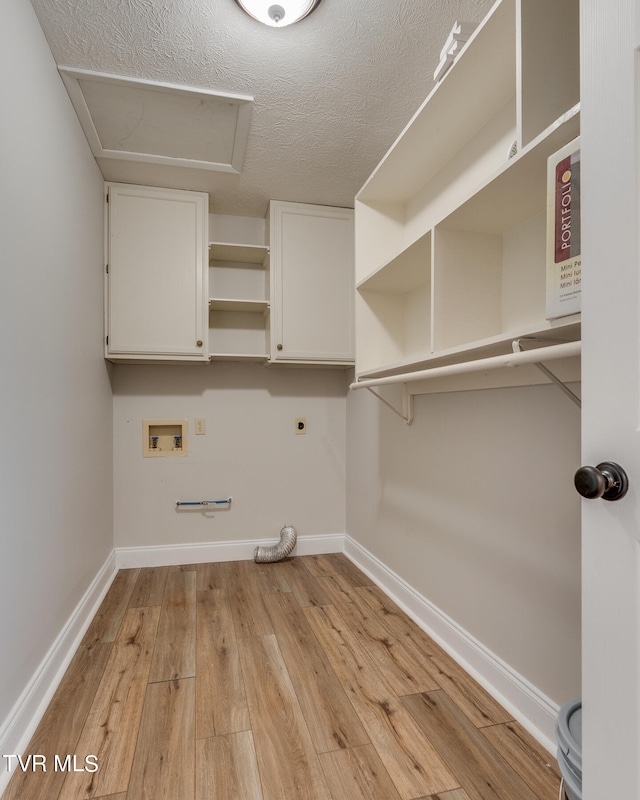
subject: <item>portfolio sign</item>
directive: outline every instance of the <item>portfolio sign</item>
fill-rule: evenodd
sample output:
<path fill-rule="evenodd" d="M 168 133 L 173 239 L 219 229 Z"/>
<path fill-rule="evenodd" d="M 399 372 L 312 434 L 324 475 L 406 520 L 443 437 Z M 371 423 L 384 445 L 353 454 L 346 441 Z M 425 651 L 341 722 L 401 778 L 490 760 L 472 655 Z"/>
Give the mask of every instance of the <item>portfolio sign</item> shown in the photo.
<path fill-rule="evenodd" d="M 581 258 L 580 225 L 580 157 L 579 140 L 577 139 L 548 159 L 547 243 L 547 290 L 546 317 L 551 319 L 581 312 Z"/>

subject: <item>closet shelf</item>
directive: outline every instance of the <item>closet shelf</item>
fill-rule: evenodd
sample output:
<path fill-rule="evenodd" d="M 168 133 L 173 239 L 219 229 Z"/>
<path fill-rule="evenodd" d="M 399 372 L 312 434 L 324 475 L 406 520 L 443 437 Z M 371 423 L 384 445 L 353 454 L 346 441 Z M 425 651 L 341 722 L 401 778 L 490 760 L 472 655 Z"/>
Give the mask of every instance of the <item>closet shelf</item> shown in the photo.
<path fill-rule="evenodd" d="M 474 187 L 452 212 L 437 221 L 441 228 L 486 233 L 503 233 L 545 208 L 547 187 L 546 180 L 547 159 L 569 140 L 579 136 L 580 118 L 580 105 L 576 104 L 544 131 L 524 149 L 502 165 L 479 186 Z M 430 262 L 431 230 L 428 230 L 393 257 L 381 264 L 355 285 L 358 290 L 391 292 L 401 294 L 426 281 L 424 274 Z"/>
<path fill-rule="evenodd" d="M 499 234 L 505 233 L 546 208 L 547 196 L 547 159 L 568 142 L 580 135 L 580 105 L 576 104 L 544 131 L 530 144 L 487 178 L 483 184 L 470 192 L 468 198 L 460 203 L 457 208 L 440 222 L 441 226 L 447 229 Z"/>
<path fill-rule="evenodd" d="M 516 340 L 528 340 L 535 341 L 539 349 L 547 349 L 547 345 L 539 345 L 547 341 L 549 345 L 559 342 L 563 343 L 579 341 L 581 335 L 580 314 L 552 321 L 546 321 L 538 326 L 529 326 L 525 329 L 514 330 L 494 336 L 442 350 L 434 351 L 429 354 L 381 366 L 374 369 L 357 373 L 356 380 L 365 380 L 408 373 L 420 370 L 431 370 L 435 368 L 499 356 L 509 355 L 512 351 L 512 342 Z"/>
<path fill-rule="evenodd" d="M 578 356 L 581 352 L 581 341 L 573 341 L 505 354 L 455 363 L 436 367 L 367 379 L 358 379 L 349 386 L 352 390 L 394 384 L 403 384 L 459 374 L 509 367 L 514 367 L 525 364 L 534 364 Z"/>
<path fill-rule="evenodd" d="M 248 312 L 267 313 L 269 310 L 269 302 L 264 300 L 230 299 L 222 298 L 209 298 L 209 309 L 215 311 L 225 311 Z"/>
<path fill-rule="evenodd" d="M 251 245 L 216 242 L 211 242 L 209 245 L 209 256 L 210 262 L 215 261 L 245 264 L 256 264 L 260 265 L 264 264 L 269 252 L 269 247 L 262 245 Z"/>
<path fill-rule="evenodd" d="M 393 258 L 381 265 L 355 285 L 358 291 L 384 292 L 396 294 L 404 294 L 417 286 L 428 282 L 429 278 L 428 268 L 431 260 L 431 231 L 428 231 Z"/>

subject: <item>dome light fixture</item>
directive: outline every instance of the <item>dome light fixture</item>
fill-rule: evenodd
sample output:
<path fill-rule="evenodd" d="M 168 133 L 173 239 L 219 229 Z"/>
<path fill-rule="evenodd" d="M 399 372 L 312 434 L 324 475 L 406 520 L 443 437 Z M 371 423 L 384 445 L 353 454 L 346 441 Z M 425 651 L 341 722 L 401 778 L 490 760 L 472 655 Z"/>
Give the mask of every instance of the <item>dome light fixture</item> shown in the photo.
<path fill-rule="evenodd" d="M 248 15 L 261 22 L 272 27 L 284 27 L 300 20 L 309 15 L 320 4 L 321 0 L 234 0 Z"/>

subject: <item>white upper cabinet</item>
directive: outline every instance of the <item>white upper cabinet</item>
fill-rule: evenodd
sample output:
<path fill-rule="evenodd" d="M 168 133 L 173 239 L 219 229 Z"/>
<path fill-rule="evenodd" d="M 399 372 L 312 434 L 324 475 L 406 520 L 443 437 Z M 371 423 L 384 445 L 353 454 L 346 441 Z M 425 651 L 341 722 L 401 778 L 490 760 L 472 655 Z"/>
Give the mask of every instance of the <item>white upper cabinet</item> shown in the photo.
<path fill-rule="evenodd" d="M 106 319 L 106 358 L 115 361 L 207 361 L 209 357 L 208 342 L 208 235 L 207 231 L 208 197 L 206 193 L 107 183 L 107 220 L 106 258 L 107 262 Z"/>
<path fill-rule="evenodd" d="M 579 0 L 498 0 L 441 81 L 437 84 L 356 197 L 356 373 L 361 379 L 511 352 L 513 339 L 529 336 L 532 347 L 580 337 L 579 314 L 550 320 L 546 319 L 547 158 L 579 136 Z"/>
<path fill-rule="evenodd" d="M 349 209 L 276 201 L 271 201 L 269 215 L 271 282 L 271 315 L 270 358 L 271 362 L 347 365 L 354 363 L 353 307 L 354 301 L 354 244 L 353 211 Z"/>

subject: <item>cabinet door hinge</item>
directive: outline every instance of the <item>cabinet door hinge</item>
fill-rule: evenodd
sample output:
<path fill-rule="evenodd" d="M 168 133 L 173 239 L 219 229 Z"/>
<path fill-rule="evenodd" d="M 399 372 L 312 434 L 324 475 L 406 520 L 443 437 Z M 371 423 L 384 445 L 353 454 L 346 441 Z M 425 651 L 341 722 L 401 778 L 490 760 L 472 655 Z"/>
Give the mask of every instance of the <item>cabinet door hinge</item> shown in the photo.
<path fill-rule="evenodd" d="M 109 274 L 109 264 L 106 264 L 106 273 Z"/>
<path fill-rule="evenodd" d="M 106 339 L 106 343 L 108 346 L 109 342 L 109 337 L 107 334 Z"/>

